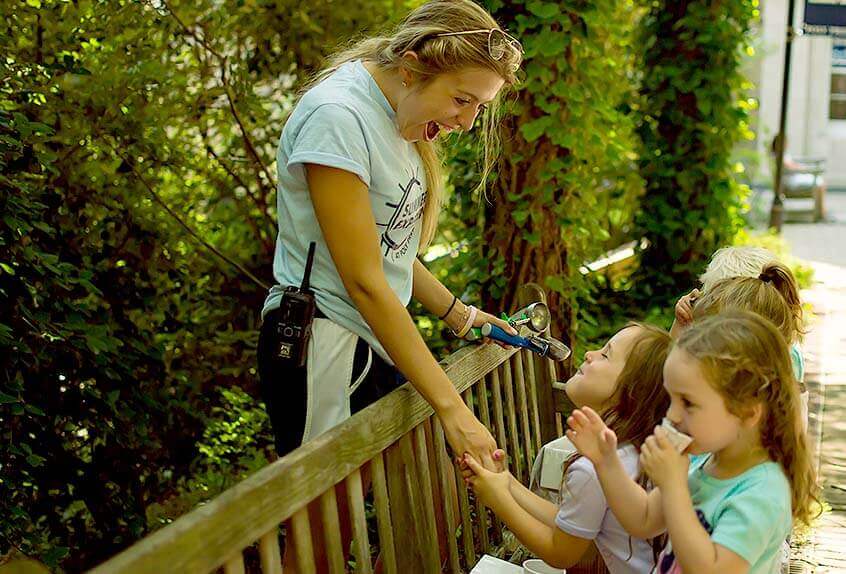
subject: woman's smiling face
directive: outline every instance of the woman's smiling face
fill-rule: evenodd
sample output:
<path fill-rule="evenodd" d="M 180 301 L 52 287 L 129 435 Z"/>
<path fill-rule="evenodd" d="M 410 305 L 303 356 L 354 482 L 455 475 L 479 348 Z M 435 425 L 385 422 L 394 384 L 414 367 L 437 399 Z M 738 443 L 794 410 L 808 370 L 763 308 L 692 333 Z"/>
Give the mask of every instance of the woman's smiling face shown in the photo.
<path fill-rule="evenodd" d="M 465 68 L 460 70 L 439 74 L 420 87 L 416 87 L 410 79 L 409 94 L 398 103 L 396 111 L 397 122 L 402 138 L 410 142 L 423 141 L 433 141 L 440 133 L 448 133 L 456 129 L 470 130 L 477 116 L 487 103 L 494 99 L 504 84 L 504 79 L 492 70 L 477 68 Z"/>

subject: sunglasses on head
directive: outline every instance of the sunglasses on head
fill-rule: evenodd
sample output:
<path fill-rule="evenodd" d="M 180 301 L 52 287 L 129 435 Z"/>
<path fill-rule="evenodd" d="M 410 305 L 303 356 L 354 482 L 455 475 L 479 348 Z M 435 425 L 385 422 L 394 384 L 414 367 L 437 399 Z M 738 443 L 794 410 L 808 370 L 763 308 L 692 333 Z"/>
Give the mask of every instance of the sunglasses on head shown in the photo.
<path fill-rule="evenodd" d="M 487 44 L 490 57 L 495 61 L 499 61 L 504 58 L 509 47 L 522 56 L 523 50 L 521 43 L 515 38 L 497 27 L 491 29 L 480 29 L 436 34 L 435 37 L 459 36 L 484 33 L 487 34 Z M 517 70 L 520 65 L 520 59 L 514 59 L 510 66 L 512 72 Z"/>

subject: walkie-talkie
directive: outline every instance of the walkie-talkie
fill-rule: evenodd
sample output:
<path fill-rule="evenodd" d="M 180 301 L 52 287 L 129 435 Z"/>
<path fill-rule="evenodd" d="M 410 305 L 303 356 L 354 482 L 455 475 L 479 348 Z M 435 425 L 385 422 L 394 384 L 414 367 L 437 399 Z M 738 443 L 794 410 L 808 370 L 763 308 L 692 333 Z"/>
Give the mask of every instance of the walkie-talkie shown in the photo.
<path fill-rule="evenodd" d="M 312 324 L 315 313 L 315 297 L 309 286 L 310 275 L 316 246 L 315 242 L 310 242 L 302 284 L 299 288 L 292 286 L 285 287 L 280 305 L 280 318 L 277 326 L 278 342 L 277 357 L 292 360 L 296 366 L 302 367 L 306 361 L 308 344 L 311 334 Z"/>

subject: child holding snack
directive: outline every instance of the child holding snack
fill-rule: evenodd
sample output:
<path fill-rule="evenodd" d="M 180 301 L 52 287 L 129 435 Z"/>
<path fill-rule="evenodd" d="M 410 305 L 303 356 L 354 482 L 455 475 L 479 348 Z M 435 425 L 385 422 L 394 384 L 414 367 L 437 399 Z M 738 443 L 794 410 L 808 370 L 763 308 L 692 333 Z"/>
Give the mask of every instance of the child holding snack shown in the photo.
<path fill-rule="evenodd" d="M 640 463 L 656 488 L 649 492 L 632 480 L 618 454 L 616 433 L 591 409 L 576 410 L 568 420 L 568 438 L 593 462 L 609 506 L 628 532 L 637 537 L 652 537 L 666 531 L 670 540 L 659 558 L 657 574 L 697 573 L 769 573 L 777 570 L 782 543 L 791 531 L 793 520 L 808 524 L 817 492 L 816 480 L 800 418 L 798 394 L 791 368 L 787 342 L 771 322 L 748 311 L 730 310 L 694 323 L 674 345 L 664 366 L 664 384 L 672 400 L 667 416 L 677 429 L 693 438 L 687 450 L 693 457 L 683 455 L 668 441 L 668 433 L 659 427 L 642 445 Z"/>
<path fill-rule="evenodd" d="M 565 463 L 561 505 L 557 505 L 533 493 L 507 472 L 489 472 L 472 456 L 465 457 L 464 476 L 479 498 L 497 514 L 524 545 L 549 564 L 559 567 L 568 567 L 577 562 L 594 541 L 611 574 L 650 572 L 654 565 L 656 553 L 648 540 L 629 536 L 609 509 L 593 467 L 589 460 L 576 454 Z M 639 448 L 666 411 L 669 401 L 662 384 L 662 366 L 670 344 L 668 333 L 655 327 L 631 324 L 612 337 L 602 349 L 586 353 L 584 362 L 567 384 L 568 393 L 576 404 L 593 406 L 603 413 L 604 419 L 620 438 L 619 456 L 627 476 L 643 485 L 647 484 L 638 464 Z"/>

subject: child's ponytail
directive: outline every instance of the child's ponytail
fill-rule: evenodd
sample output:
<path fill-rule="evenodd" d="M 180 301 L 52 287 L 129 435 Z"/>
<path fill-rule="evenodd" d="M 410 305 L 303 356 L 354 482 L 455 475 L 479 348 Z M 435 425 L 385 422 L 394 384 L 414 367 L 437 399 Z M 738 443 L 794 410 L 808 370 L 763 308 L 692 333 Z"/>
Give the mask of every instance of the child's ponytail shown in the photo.
<path fill-rule="evenodd" d="M 758 278 L 763 282 L 773 286 L 784 299 L 791 313 L 793 330 L 797 336 L 803 334 L 803 317 L 802 306 L 797 283 L 791 271 L 784 264 L 773 262 L 765 266 Z"/>
<path fill-rule="evenodd" d="M 789 344 L 797 342 L 803 333 L 803 314 L 797 284 L 790 270 L 782 264 L 775 262 L 765 265 L 758 277 L 734 277 L 721 280 L 696 301 L 694 308 L 694 321 L 719 313 L 724 309 L 731 307 L 751 311 L 767 319 L 777 327 Z"/>

